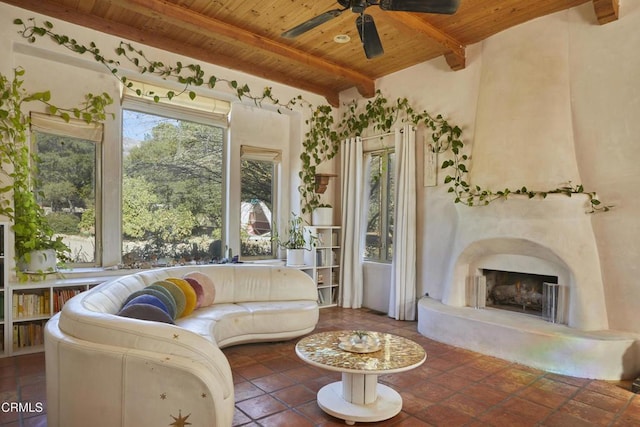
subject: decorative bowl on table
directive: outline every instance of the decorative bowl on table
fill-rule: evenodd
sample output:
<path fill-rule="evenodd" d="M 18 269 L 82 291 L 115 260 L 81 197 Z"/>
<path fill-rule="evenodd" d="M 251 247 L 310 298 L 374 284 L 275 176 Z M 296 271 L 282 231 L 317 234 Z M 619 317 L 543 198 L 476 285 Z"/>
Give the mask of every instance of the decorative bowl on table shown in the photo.
<path fill-rule="evenodd" d="M 381 346 L 380 341 L 376 335 L 372 333 L 363 331 L 354 331 L 349 334 L 339 337 L 339 348 L 346 351 L 357 353 L 371 353 L 380 350 Z"/>

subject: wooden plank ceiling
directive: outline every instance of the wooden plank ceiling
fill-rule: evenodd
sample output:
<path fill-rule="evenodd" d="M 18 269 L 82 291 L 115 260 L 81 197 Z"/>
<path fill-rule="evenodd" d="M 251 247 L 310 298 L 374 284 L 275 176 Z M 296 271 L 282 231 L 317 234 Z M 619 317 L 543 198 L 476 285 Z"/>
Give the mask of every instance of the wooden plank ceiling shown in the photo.
<path fill-rule="evenodd" d="M 367 59 L 364 55 L 355 24 L 356 15 L 348 11 L 294 39 L 282 38 L 281 33 L 313 17 L 329 10 L 342 8 L 333 0 L 258 0 L 254 1 L 222 0 L 0 0 L 5 3 L 126 39 L 286 84 L 324 96 L 330 104 L 337 105 L 339 92 L 355 86 L 364 97 L 374 96 L 375 79 L 443 55 L 453 72 L 465 68 L 465 47 L 506 29 L 530 20 L 589 2 L 593 3 L 595 20 L 602 24 L 618 19 L 618 0 L 462 0 L 455 15 L 445 15 L 384 11 L 373 5 L 365 9 L 375 20 L 385 53 L 373 59 Z M 335 35 L 348 35 L 352 41 L 342 44 L 334 41 Z M 25 19 L 31 17 L 27 11 L 21 16 L 11 17 Z"/>

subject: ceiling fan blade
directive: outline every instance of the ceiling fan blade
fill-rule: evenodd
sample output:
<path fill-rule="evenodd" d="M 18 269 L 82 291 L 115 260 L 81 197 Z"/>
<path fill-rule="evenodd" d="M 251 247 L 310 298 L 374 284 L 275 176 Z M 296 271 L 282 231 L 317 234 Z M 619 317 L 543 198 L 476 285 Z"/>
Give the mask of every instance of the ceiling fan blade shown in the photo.
<path fill-rule="evenodd" d="M 381 0 L 379 6 L 381 9 L 391 11 L 400 11 L 426 13 L 453 14 L 457 11 L 460 1 L 461 0 Z"/>
<path fill-rule="evenodd" d="M 367 14 L 361 14 L 356 20 L 356 24 L 365 53 L 366 57 L 369 59 L 382 55 L 384 52 L 376 27 L 375 23 L 372 16 Z"/>
<path fill-rule="evenodd" d="M 282 33 L 281 36 L 285 38 L 294 38 L 324 23 L 339 16 L 345 9 L 334 9 L 323 13 L 300 24 Z"/>

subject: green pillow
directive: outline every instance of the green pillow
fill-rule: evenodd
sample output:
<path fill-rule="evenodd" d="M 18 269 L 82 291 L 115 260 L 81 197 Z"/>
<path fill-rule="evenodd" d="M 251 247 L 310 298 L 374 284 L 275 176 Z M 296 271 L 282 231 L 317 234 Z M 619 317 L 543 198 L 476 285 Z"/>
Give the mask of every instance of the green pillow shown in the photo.
<path fill-rule="evenodd" d="M 171 294 L 175 301 L 176 309 L 176 318 L 180 318 L 186 307 L 186 298 L 184 293 L 180 287 L 173 283 L 165 280 L 164 280 L 154 282 L 151 286 L 157 285 L 164 288 Z"/>

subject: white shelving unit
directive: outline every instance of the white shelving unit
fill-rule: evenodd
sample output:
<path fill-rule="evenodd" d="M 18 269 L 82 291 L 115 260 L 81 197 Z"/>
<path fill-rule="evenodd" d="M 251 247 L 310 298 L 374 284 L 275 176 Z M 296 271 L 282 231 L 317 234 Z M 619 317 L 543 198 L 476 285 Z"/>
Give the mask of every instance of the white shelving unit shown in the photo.
<path fill-rule="evenodd" d="M 5 222 L 1 222 L 0 225 L 0 357 L 6 356 L 9 348 L 8 342 L 9 336 L 7 319 L 8 305 L 7 296 L 8 274 L 8 264 L 5 258 L 7 253 L 7 245 L 6 240 L 9 224 Z"/>
<path fill-rule="evenodd" d="M 7 283 L 5 270 L 4 277 L 4 287 L 5 307 L 3 323 L 4 329 L 4 351 L 0 356 L 6 357 L 43 351 L 44 326 L 48 319 L 61 309 L 65 302 L 72 297 L 104 281 L 90 278 L 48 280 L 37 282 L 15 283 Z"/>
<path fill-rule="evenodd" d="M 318 289 L 318 303 L 320 307 L 336 306 L 340 288 L 340 238 L 341 228 L 338 226 L 307 226 L 305 229 L 305 234 L 311 236 L 315 236 L 315 246 L 309 251 L 305 251 L 305 267 L 300 268 L 305 271 L 312 277 L 316 284 Z"/>

